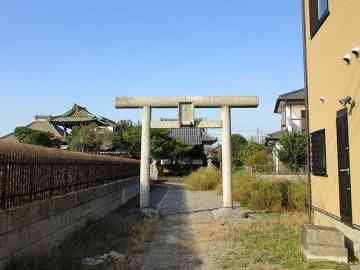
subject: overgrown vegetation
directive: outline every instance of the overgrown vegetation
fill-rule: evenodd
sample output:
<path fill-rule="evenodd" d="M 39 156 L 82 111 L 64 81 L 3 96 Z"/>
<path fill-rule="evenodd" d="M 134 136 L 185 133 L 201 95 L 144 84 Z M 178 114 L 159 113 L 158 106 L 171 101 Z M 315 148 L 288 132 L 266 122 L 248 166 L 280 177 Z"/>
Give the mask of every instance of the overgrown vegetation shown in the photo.
<path fill-rule="evenodd" d="M 306 211 L 308 206 L 307 186 L 304 181 L 275 181 L 259 179 L 259 178 L 247 175 L 235 174 L 237 175 L 233 175 L 233 199 L 241 203 L 242 206 L 247 207 L 253 210 L 262 210 L 279 211 L 283 210 L 290 211 Z M 222 193 L 221 175 L 219 171 L 206 168 L 202 168 L 185 178 L 185 185 L 190 190 L 202 191 L 215 190 L 219 193 Z"/>
<path fill-rule="evenodd" d="M 244 175 L 233 176 L 233 192 L 234 200 L 239 201 L 244 206 L 254 210 L 268 210 L 277 211 L 281 210 L 294 211 L 306 211 L 308 206 L 307 199 L 307 187 L 304 181 L 275 181 L 263 180 L 255 177 Z"/>
<path fill-rule="evenodd" d="M 188 176 L 185 179 L 185 183 L 186 187 L 190 190 L 197 191 L 202 191 L 213 190 L 219 185 L 220 181 L 220 173 L 218 170 L 205 168 L 200 168 L 200 169 L 192 173 Z"/>
<path fill-rule="evenodd" d="M 28 144 L 44 146 L 49 147 L 51 147 L 57 144 L 59 142 L 54 138 L 53 138 L 52 134 L 49 133 L 36 130 L 25 127 L 17 127 L 14 132 L 15 137 L 17 138 L 19 142 Z"/>
<path fill-rule="evenodd" d="M 347 266 L 341 264 L 322 262 L 311 263 L 304 260 L 301 253 L 299 239 L 300 239 L 299 230 L 301 225 L 307 222 L 306 215 L 297 213 L 286 213 L 282 214 L 267 214 L 260 217 L 255 221 L 241 223 L 236 225 L 232 224 L 227 224 L 224 228 L 225 233 L 221 236 L 219 240 L 228 241 L 232 243 L 232 250 L 222 258 L 222 265 L 223 269 L 243 269 L 254 270 L 277 269 L 299 270 L 314 269 L 319 269 L 348 270 Z"/>

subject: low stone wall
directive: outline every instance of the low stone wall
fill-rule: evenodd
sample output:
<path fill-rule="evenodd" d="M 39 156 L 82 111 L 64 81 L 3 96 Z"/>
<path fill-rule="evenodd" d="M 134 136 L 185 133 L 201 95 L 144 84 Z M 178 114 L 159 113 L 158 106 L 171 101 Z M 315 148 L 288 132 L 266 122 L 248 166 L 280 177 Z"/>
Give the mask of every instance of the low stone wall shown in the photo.
<path fill-rule="evenodd" d="M 284 180 L 293 181 L 306 181 L 307 179 L 307 175 L 253 175 L 255 176 L 262 179 L 266 180 L 281 181 L 286 181 Z"/>
<path fill-rule="evenodd" d="M 40 201 L 25 205 L 16 208 L 0 211 L 0 269 L 3 268 L 7 260 L 13 256 L 28 254 L 43 254 L 50 251 L 54 247 L 58 246 L 68 235 L 84 226 L 89 219 L 94 220 L 102 218 L 132 198 L 136 197 L 139 192 L 139 182 L 138 178 L 129 178 L 110 183 L 105 185 L 94 187 L 60 196 L 44 201 Z"/>

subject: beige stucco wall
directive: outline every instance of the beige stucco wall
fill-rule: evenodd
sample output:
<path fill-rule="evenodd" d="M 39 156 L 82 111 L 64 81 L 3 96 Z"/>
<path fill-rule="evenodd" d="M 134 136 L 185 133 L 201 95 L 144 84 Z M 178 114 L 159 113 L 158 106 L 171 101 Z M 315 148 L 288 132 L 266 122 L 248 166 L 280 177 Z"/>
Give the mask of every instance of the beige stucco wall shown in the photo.
<path fill-rule="evenodd" d="M 308 0 L 304 0 L 305 8 L 307 59 L 309 100 L 310 132 L 326 128 L 327 165 L 328 177 L 318 177 L 312 176 L 312 189 L 313 205 L 339 216 L 339 197 L 336 126 L 336 112 L 342 108 L 338 100 L 346 96 L 351 96 L 358 102 L 349 117 L 350 156 L 351 168 L 352 200 L 353 220 L 354 224 L 360 224 L 360 168 L 359 164 L 360 160 L 360 58 L 356 59 L 354 55 L 350 66 L 341 59 L 346 54 L 351 53 L 352 48 L 360 45 L 360 0 L 329 0 L 330 15 L 314 37 L 310 39 L 309 13 Z M 320 96 L 325 98 L 324 103 L 320 101 Z"/>

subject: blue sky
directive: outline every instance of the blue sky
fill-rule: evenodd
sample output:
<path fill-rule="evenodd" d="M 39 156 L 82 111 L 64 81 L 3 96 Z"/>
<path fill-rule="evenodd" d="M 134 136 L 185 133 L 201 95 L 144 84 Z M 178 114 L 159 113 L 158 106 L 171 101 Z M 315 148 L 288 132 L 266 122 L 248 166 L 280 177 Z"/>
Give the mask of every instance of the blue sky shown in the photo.
<path fill-rule="evenodd" d="M 93 112 L 115 120 L 126 119 L 138 120 L 139 111 L 119 110 L 114 109 L 114 97 L 122 95 L 258 95 L 262 99 L 259 109 L 235 109 L 232 115 L 233 132 L 239 132 L 247 136 L 255 135 L 257 127 L 263 133 L 279 130 L 279 117 L 273 114 L 276 97 L 282 93 L 303 87 L 303 75 L 300 1 L 265 1 L 241 0 L 213 1 L 197 0 L 167 1 L 163 0 L 143 1 L 110 0 L 106 1 L 65 0 L 61 1 L 27 1 L 13 0 L 0 3 L 0 136 L 12 131 L 15 126 L 28 124 L 34 114 L 60 114 L 76 103 L 86 106 Z M 214 119 L 218 118 L 218 111 L 201 110 L 197 115 Z M 162 112 L 169 117 L 175 116 L 175 111 L 156 111 L 153 118 L 158 118 Z"/>

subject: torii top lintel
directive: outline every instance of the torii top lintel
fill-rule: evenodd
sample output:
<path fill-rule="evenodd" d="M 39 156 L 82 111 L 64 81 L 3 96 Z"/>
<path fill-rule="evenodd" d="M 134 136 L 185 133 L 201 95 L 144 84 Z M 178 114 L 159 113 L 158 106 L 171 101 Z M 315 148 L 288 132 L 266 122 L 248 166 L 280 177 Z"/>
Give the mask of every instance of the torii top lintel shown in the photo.
<path fill-rule="evenodd" d="M 196 108 L 217 108 L 227 106 L 233 108 L 254 108 L 258 107 L 259 103 L 259 98 L 255 96 L 142 96 L 132 97 L 123 96 L 119 97 L 116 97 L 115 106 L 117 108 L 139 108 L 148 106 L 154 108 L 177 108 L 179 104 L 186 103 L 190 103 Z"/>

